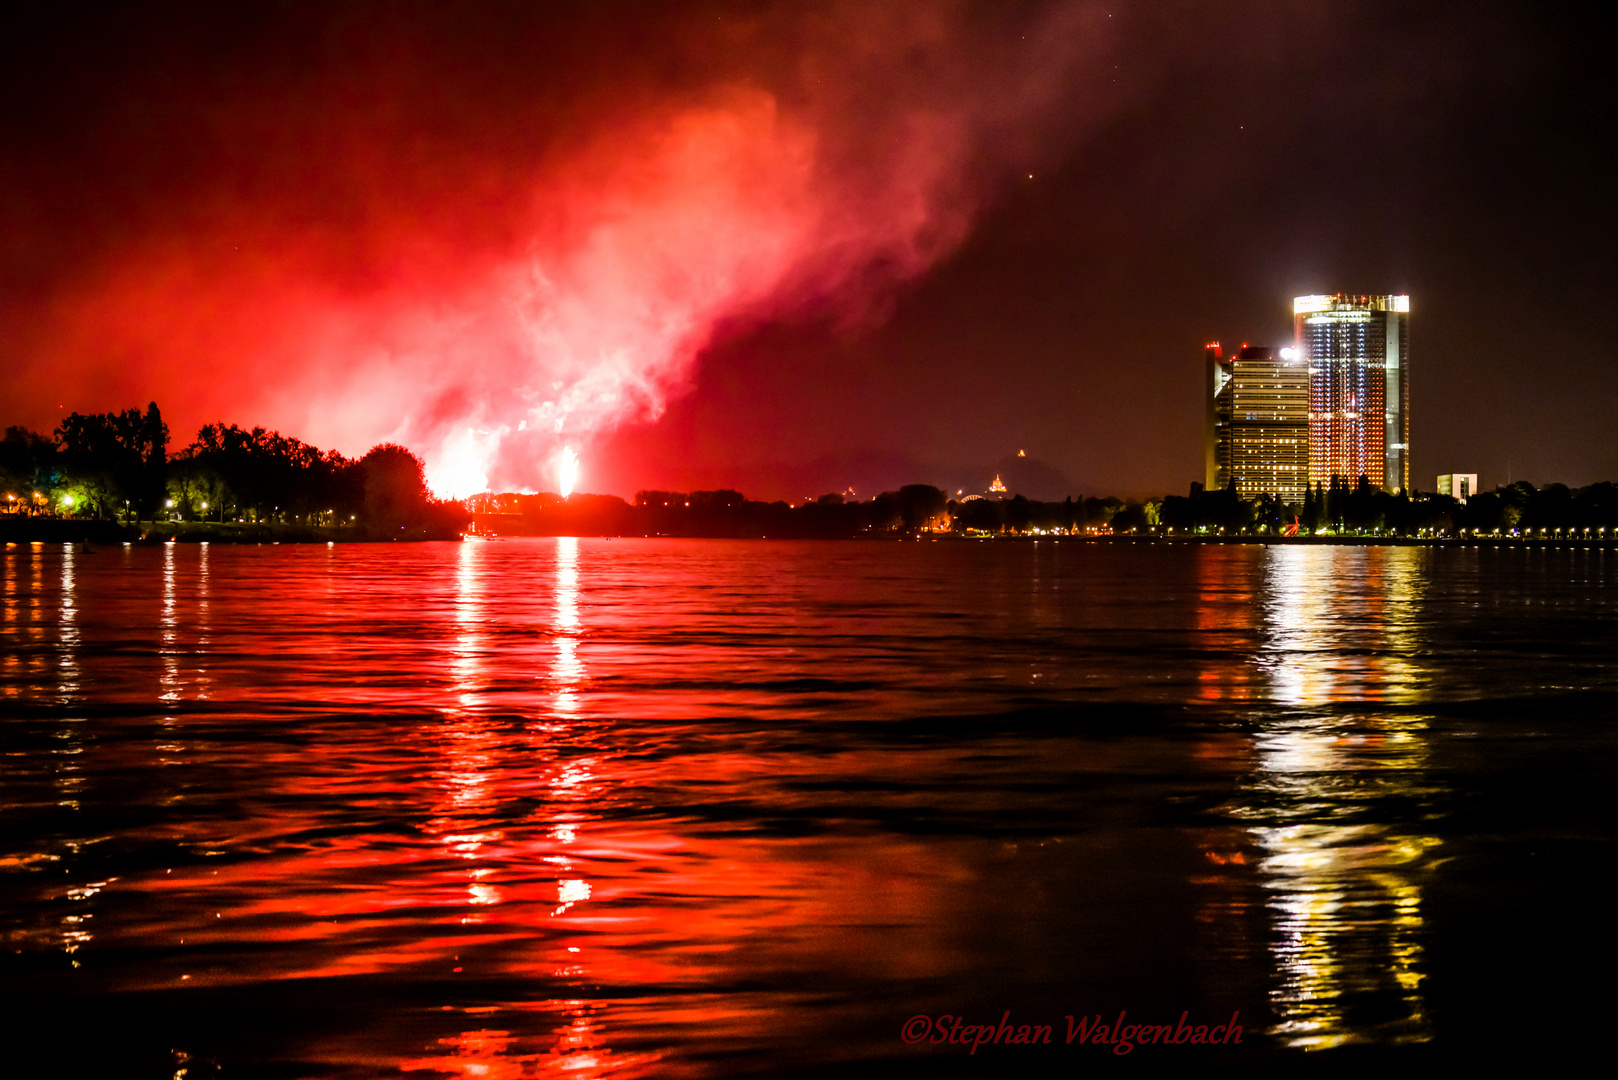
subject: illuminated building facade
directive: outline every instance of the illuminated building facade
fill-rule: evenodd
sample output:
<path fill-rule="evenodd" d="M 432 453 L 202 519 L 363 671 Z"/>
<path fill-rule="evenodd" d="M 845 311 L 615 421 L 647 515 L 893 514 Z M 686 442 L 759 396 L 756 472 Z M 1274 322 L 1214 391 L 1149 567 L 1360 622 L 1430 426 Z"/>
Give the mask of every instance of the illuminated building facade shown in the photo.
<path fill-rule="evenodd" d="M 1478 481 L 1477 474 L 1444 474 L 1437 477 L 1437 494 L 1453 497 L 1463 504 L 1467 502 L 1470 496 L 1478 492 Z"/>
<path fill-rule="evenodd" d="M 1309 482 L 1328 483 L 1334 475 L 1353 485 L 1363 475 L 1371 484 L 1393 490 L 1409 488 L 1409 430 L 1408 331 L 1410 304 L 1407 295 L 1354 296 L 1339 294 L 1296 297 L 1294 304 L 1295 349 L 1306 359 L 1309 373 Z"/>
<path fill-rule="evenodd" d="M 1206 488 L 1223 489 L 1234 481 L 1238 493 L 1245 497 L 1274 493 L 1286 504 L 1302 503 L 1309 474 L 1309 383 L 1307 366 L 1291 347 L 1277 351 L 1246 344 L 1226 356 L 1217 342 L 1207 345 L 1207 385 L 1204 447 Z"/>

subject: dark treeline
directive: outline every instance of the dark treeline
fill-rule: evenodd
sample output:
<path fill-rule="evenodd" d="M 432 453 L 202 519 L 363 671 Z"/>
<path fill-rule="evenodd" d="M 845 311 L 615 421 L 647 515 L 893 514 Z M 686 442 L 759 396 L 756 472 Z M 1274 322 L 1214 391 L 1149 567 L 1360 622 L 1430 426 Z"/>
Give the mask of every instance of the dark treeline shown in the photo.
<path fill-rule="evenodd" d="M 575 495 L 565 500 L 553 494 L 521 495 L 481 495 L 467 501 L 477 526 L 488 531 L 511 534 L 724 537 L 851 537 L 870 532 L 948 528 L 947 502 L 941 490 L 925 485 L 910 485 L 862 503 L 833 494 L 796 506 L 780 501 L 767 503 L 748 500 L 733 489 L 684 493 L 642 490 L 632 504 L 616 496 Z"/>
<path fill-rule="evenodd" d="M 478 496 L 468 502 L 478 529 L 504 534 L 724 537 L 801 537 L 840 538 L 880 534 L 953 533 L 972 535 L 1068 534 L 1145 529 L 1158 524 L 1157 503 L 1131 504 L 1116 498 L 1069 498 L 1060 502 L 1039 502 L 1020 496 L 996 500 L 974 497 L 954 501 L 936 487 L 917 484 L 881 494 L 866 502 L 849 501 L 834 493 L 800 504 L 750 501 L 734 490 L 689 492 L 639 491 L 633 504 L 613 496 L 574 496 L 566 501 L 553 494 Z"/>
<path fill-rule="evenodd" d="M 834 493 L 800 504 L 750 501 L 734 490 L 689 492 L 640 491 L 632 504 L 614 496 L 574 496 L 566 501 L 553 494 L 479 496 L 469 501 L 477 528 L 494 533 L 540 535 L 584 535 L 724 537 L 805 537 L 840 538 L 880 534 L 957 533 L 972 535 L 1004 535 L 1093 532 L 1156 525 L 1156 503 L 1130 504 L 1115 498 L 1069 498 L 1061 502 L 1037 502 L 1019 495 L 1001 501 L 974 497 L 954 501 L 936 487 L 917 484 L 881 494 L 866 502 L 849 501 Z"/>
<path fill-rule="evenodd" d="M 50 437 L 12 426 L 0 443 L 0 481 L 7 516 L 150 524 L 191 523 L 341 530 L 356 538 L 455 536 L 473 519 L 482 531 L 511 534 L 754 537 L 845 537 L 941 532 L 977 536 L 1062 534 L 1241 535 L 1447 536 L 1470 535 L 1535 536 L 1618 534 L 1618 488 L 1608 481 L 1581 488 L 1520 482 L 1460 501 L 1443 495 L 1384 491 L 1361 478 L 1355 485 L 1339 479 L 1310 489 L 1302 504 L 1284 505 L 1274 496 L 1243 498 L 1232 488 L 1209 491 L 1194 483 L 1188 495 L 1140 501 L 1090 497 L 1040 503 L 1023 497 L 950 499 L 938 488 L 917 483 L 857 503 L 834 494 L 801 504 L 755 502 L 732 490 L 690 492 L 640 491 L 632 504 L 612 495 L 481 495 L 463 503 L 434 500 L 427 491 L 421 459 L 402 446 L 383 443 L 356 460 L 262 428 L 209 423 L 179 453 L 168 453 L 169 431 L 155 402 L 145 410 L 67 416 Z"/>
<path fill-rule="evenodd" d="M 260 427 L 213 424 L 202 427 L 190 444 L 175 454 L 168 454 L 169 431 L 155 402 L 145 411 L 67 416 L 50 438 L 19 427 L 8 428 L 0 448 L 0 484 L 5 490 L 7 512 L 13 515 L 151 524 L 198 522 L 231 525 L 343 527 L 360 536 L 457 535 L 469 518 L 462 504 L 434 500 L 427 491 L 422 461 L 403 446 L 379 444 L 360 459 L 351 459 Z"/>
<path fill-rule="evenodd" d="M 1598 534 L 1605 528 L 1618 533 L 1618 489 L 1606 482 L 1573 491 L 1558 483 L 1537 489 L 1523 481 L 1464 502 L 1434 493 L 1388 493 L 1363 481 L 1351 486 L 1340 481 L 1312 489 L 1302 505 L 1286 506 L 1273 496 L 1244 499 L 1233 489 L 1205 491 L 1195 483 L 1189 495 L 1134 502 L 1113 498 L 1068 498 L 1059 502 L 1038 502 L 1019 496 L 994 500 L 976 497 L 954 500 L 928 485 L 910 485 L 862 503 L 831 495 L 801 504 L 755 502 L 732 490 L 689 492 L 641 491 L 632 503 L 610 495 L 482 495 L 468 501 L 477 529 L 511 535 L 573 535 L 839 538 L 882 534 L 951 533 L 969 536 L 1075 534 L 1246 536 L 1304 535 L 1440 537 L 1498 532 L 1502 535 Z"/>
<path fill-rule="evenodd" d="M 1161 527 L 1194 532 L 1236 534 L 1277 534 L 1296 524 L 1301 535 L 1414 535 L 1533 534 L 1584 532 L 1618 528 L 1618 490 L 1608 481 L 1575 490 L 1559 483 L 1537 488 L 1524 481 L 1473 496 L 1464 503 L 1448 496 L 1429 493 L 1391 493 L 1376 487 L 1362 477 L 1353 487 L 1340 478 L 1309 490 L 1302 505 L 1284 506 L 1272 495 L 1243 500 L 1234 490 L 1208 491 L 1193 483 L 1189 497 L 1166 497 L 1154 512 Z"/>
<path fill-rule="evenodd" d="M 136 409 L 104 414 L 69 414 L 50 438 L 19 427 L 9 427 L 0 446 L 0 482 L 5 488 L 8 512 L 64 516 L 87 516 L 102 519 L 152 517 L 165 502 L 168 430 L 155 403 L 144 412 Z"/>

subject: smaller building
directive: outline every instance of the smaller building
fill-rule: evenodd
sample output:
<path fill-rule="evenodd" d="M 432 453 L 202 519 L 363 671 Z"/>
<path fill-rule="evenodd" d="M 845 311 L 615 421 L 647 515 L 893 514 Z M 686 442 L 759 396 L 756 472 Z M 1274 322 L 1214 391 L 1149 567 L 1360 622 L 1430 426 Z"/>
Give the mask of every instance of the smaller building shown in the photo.
<path fill-rule="evenodd" d="M 1287 505 L 1303 503 L 1309 475 L 1308 367 L 1292 348 L 1278 350 L 1245 344 L 1227 356 L 1217 342 L 1206 345 L 1205 487 L 1218 491 L 1233 483 L 1240 496 L 1276 495 Z"/>
<path fill-rule="evenodd" d="M 1467 502 L 1469 497 L 1478 491 L 1478 474 L 1444 474 L 1437 477 L 1437 494 L 1453 497 L 1463 504 Z"/>

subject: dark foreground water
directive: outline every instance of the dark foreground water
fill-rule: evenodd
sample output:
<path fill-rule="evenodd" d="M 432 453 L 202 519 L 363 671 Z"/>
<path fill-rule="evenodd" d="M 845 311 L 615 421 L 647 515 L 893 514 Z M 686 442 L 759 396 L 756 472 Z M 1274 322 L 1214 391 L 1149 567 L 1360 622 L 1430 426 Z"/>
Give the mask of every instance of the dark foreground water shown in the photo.
<path fill-rule="evenodd" d="M 0 1064 L 37 1061 L 42 1076 L 388 1076 L 1071 1075 L 1108 1070 L 1331 1072 L 1393 1063 L 1569 1054 L 1610 1035 L 1618 814 L 1618 555 L 1596 550 L 1108 546 L 1073 542 L 896 544 L 564 539 L 391 546 L 7 548 L 0 571 Z"/>

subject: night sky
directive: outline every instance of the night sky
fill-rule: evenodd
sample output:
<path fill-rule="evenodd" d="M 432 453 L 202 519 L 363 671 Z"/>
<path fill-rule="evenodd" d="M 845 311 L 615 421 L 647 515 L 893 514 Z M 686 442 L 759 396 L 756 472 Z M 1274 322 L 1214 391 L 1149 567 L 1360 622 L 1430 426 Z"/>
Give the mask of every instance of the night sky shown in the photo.
<path fill-rule="evenodd" d="M 1199 478 L 1203 342 L 1289 342 L 1292 296 L 1323 291 L 1412 295 L 1412 473 L 1423 489 L 1442 471 L 1478 472 L 1482 483 L 1618 480 L 1618 350 L 1614 343 L 1613 70 L 1601 28 L 1544 5 L 1171 2 L 1138 4 L 414 4 L 140 5 L 113 12 L 42 4 L 0 15 L 0 422 L 49 431 L 64 413 L 162 404 L 179 449 L 203 421 L 261 424 L 353 455 L 389 438 L 420 450 L 441 487 L 543 488 L 562 445 L 581 453 L 585 491 L 731 486 L 767 498 L 918 480 L 955 484 L 1021 449 L 1048 469 L 1029 494 L 1163 494 Z"/>

